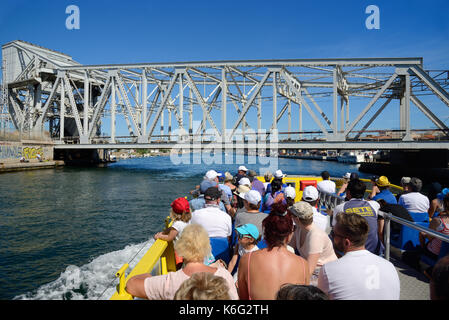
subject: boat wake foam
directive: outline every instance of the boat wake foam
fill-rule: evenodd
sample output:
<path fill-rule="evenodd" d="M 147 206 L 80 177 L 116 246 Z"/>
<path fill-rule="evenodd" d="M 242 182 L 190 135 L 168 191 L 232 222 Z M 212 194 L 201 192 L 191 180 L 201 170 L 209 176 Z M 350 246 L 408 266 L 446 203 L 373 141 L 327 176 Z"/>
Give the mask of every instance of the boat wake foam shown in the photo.
<path fill-rule="evenodd" d="M 80 267 L 74 265 L 70 265 L 60 274 L 59 278 L 52 282 L 39 287 L 37 290 L 14 297 L 14 300 L 108 300 L 114 293 L 119 279 L 115 277 L 115 273 L 126 263 L 130 265 L 126 272 L 128 274 L 148 250 L 154 242 L 152 238 L 151 240 L 138 244 L 132 244 L 125 247 L 124 249 L 104 254 L 94 259 L 89 263 Z"/>

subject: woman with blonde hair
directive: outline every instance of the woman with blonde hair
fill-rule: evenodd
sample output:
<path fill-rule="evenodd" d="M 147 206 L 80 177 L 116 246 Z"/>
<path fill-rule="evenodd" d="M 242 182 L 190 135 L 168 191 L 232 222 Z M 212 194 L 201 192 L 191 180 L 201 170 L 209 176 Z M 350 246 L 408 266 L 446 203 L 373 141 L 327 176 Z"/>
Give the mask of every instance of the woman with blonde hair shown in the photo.
<path fill-rule="evenodd" d="M 174 300 L 230 300 L 229 287 L 226 281 L 223 277 L 213 275 L 213 274 L 205 272 L 202 272 L 193 274 L 188 280 L 183 282 L 175 294 Z"/>
<path fill-rule="evenodd" d="M 195 224 L 188 224 L 184 229 L 179 239 L 175 244 L 174 248 L 184 261 L 182 269 L 164 275 L 152 276 L 148 273 L 135 276 L 130 279 L 126 285 L 126 291 L 133 296 L 153 300 L 172 300 L 176 292 L 184 281 L 188 279 L 194 274 L 200 272 L 207 272 L 224 278 L 228 284 L 229 288 L 229 295 L 232 300 L 238 300 L 238 295 L 233 280 L 232 275 L 223 267 L 218 263 L 213 266 L 208 266 L 204 264 L 204 258 L 211 254 L 211 248 L 207 231 L 201 225 Z"/>

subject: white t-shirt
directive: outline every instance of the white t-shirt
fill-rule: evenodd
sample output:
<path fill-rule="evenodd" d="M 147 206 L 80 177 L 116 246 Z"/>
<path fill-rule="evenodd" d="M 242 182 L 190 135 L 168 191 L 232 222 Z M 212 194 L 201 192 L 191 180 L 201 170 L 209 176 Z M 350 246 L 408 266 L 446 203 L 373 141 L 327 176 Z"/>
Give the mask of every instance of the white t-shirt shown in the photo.
<path fill-rule="evenodd" d="M 399 300 L 400 296 L 400 283 L 397 271 L 392 263 L 366 250 L 359 250 L 346 253 L 341 259 L 324 264 L 321 269 L 318 280 L 318 287 L 329 295 L 330 300 Z"/>
<path fill-rule="evenodd" d="M 189 223 L 183 222 L 185 221 L 178 220 L 173 222 L 172 227 L 178 231 L 178 233 L 175 238 L 175 240 L 176 242 L 179 238 L 181 234 L 184 229 Z"/>
<path fill-rule="evenodd" d="M 398 204 L 403 206 L 405 208 L 410 212 L 419 213 L 428 212 L 430 205 L 428 197 L 418 192 L 412 192 L 401 195 L 399 199 Z"/>
<path fill-rule="evenodd" d="M 313 208 L 313 222 L 316 226 L 322 230 L 327 233 L 329 233 L 331 228 L 330 227 L 330 217 L 322 214 L 314 207 Z"/>
<path fill-rule="evenodd" d="M 201 209 L 196 210 L 192 213 L 192 217 L 190 221 L 191 224 L 199 224 L 203 226 L 206 230 L 211 238 L 214 237 L 226 237 L 231 236 L 232 230 L 232 221 L 230 216 L 226 213 L 219 209 L 218 206 L 210 205 L 206 205 L 206 207 Z"/>
<path fill-rule="evenodd" d="M 322 192 L 331 193 L 335 193 L 336 191 L 336 183 L 330 180 L 324 180 L 317 183 L 317 190 Z"/>

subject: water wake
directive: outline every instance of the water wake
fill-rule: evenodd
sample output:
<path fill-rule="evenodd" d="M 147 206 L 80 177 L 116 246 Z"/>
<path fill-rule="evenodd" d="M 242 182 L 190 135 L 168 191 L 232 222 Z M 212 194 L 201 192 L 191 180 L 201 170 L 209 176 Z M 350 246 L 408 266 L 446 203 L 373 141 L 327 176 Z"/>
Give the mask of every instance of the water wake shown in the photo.
<path fill-rule="evenodd" d="M 14 297 L 14 300 L 107 300 L 114 294 L 118 280 L 114 275 L 125 263 L 129 263 L 130 266 L 127 271 L 129 273 L 148 250 L 155 241 L 152 239 L 144 243 L 127 245 L 124 249 L 104 254 L 94 259 L 89 263 L 80 267 L 74 265 L 70 265 L 60 274 L 59 278 L 52 282 L 44 285 L 32 292 L 27 293 Z"/>

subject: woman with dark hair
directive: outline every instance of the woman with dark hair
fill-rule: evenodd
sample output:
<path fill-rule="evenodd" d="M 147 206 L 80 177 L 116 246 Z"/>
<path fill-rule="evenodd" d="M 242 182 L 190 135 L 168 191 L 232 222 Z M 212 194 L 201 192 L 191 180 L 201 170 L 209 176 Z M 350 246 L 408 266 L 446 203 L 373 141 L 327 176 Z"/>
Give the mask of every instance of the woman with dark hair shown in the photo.
<path fill-rule="evenodd" d="M 420 231 L 420 235 L 419 237 L 421 246 L 424 254 L 435 260 L 438 260 L 442 244 L 442 240 L 436 238 L 430 235 Z M 449 236 L 449 193 L 443 199 L 443 205 L 444 211 L 441 212 L 438 217 L 433 218 L 430 223 L 428 228 L 433 230 L 444 234 Z M 424 271 L 426 272 L 429 278 L 432 272 L 432 267 L 430 267 Z"/>
<path fill-rule="evenodd" d="M 320 289 L 315 286 L 311 285 L 304 285 L 284 284 L 281 288 L 277 294 L 276 300 L 329 300 L 326 294 Z"/>
<path fill-rule="evenodd" d="M 287 211 L 287 205 L 280 203 L 274 203 L 270 213 L 263 221 L 264 238 L 267 244 L 267 248 L 262 249 L 246 254 L 241 258 L 239 266 L 238 285 L 238 290 L 240 299 L 247 300 L 270 300 L 275 299 L 277 293 L 283 284 L 288 283 L 303 285 L 309 285 L 309 277 L 307 261 L 291 252 L 287 249 L 287 245 L 290 241 L 293 234 L 294 228 L 292 217 Z"/>
<path fill-rule="evenodd" d="M 271 189 L 270 193 L 266 194 L 265 197 L 265 201 L 263 202 L 262 211 L 267 213 L 271 211 L 271 208 L 274 203 L 282 202 L 282 203 L 286 204 L 284 193 L 282 189 L 283 184 L 281 179 L 274 179 L 271 183 Z"/>
<path fill-rule="evenodd" d="M 433 182 L 430 186 L 427 194 L 430 202 L 430 206 L 428 212 L 428 213 L 430 221 L 433 217 L 435 213 L 439 213 L 443 211 L 444 211 L 442 200 L 443 200 L 444 196 L 442 196 L 442 185 L 437 182 Z"/>

